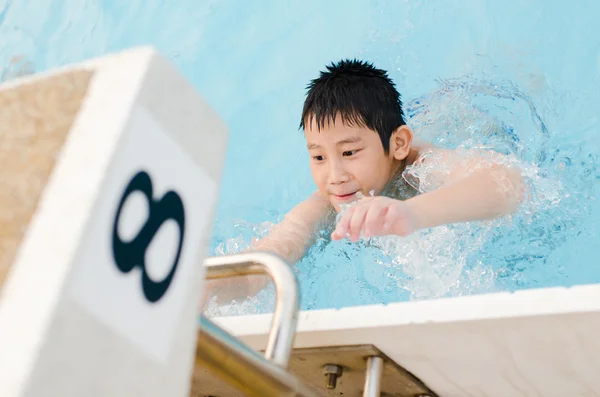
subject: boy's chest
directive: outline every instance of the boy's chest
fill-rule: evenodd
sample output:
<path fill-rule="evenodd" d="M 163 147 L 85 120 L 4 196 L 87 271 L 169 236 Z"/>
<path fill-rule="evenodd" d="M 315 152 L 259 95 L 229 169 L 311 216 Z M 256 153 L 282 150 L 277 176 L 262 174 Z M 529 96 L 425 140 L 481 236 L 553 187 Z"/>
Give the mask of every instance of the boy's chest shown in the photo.
<path fill-rule="evenodd" d="M 394 199 L 403 200 L 401 201 L 407 200 L 416 196 L 420 193 L 412 186 L 401 176 L 399 176 L 391 183 L 388 191 L 386 195 L 387 196 Z"/>

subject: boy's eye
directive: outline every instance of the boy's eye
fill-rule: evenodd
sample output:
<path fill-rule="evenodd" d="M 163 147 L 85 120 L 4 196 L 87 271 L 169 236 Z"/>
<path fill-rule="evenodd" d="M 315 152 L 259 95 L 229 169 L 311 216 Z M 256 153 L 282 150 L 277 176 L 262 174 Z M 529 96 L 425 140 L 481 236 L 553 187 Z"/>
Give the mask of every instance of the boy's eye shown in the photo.
<path fill-rule="evenodd" d="M 348 150 L 343 152 L 343 156 L 351 156 L 355 154 L 358 150 Z"/>
<path fill-rule="evenodd" d="M 324 159 L 323 156 L 319 155 L 315 156 L 313 156 L 313 159 L 317 161 L 322 161 Z"/>

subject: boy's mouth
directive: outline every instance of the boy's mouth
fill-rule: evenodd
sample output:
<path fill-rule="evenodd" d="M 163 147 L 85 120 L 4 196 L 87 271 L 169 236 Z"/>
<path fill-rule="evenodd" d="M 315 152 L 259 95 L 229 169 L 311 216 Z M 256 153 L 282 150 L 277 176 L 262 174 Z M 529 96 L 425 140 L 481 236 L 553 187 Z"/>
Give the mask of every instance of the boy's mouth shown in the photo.
<path fill-rule="evenodd" d="M 342 201 L 347 201 L 355 197 L 355 196 L 357 192 L 353 192 L 353 193 L 341 195 L 333 194 L 333 195 L 337 200 Z"/>

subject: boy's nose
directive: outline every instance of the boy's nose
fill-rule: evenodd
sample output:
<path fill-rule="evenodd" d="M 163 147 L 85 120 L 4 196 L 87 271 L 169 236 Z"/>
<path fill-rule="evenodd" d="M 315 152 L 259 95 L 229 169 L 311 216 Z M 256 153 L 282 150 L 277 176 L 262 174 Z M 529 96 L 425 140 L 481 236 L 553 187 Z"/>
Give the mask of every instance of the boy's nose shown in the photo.
<path fill-rule="evenodd" d="M 329 169 L 329 182 L 332 184 L 340 184 L 349 181 L 349 175 L 345 169 L 340 162 L 335 161 L 331 161 Z"/>

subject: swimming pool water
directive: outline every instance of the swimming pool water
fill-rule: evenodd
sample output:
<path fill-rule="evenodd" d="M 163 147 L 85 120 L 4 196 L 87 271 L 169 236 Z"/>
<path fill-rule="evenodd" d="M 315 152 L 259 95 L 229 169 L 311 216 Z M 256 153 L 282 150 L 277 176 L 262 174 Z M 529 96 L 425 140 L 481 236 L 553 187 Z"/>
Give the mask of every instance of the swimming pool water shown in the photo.
<path fill-rule="evenodd" d="M 296 267 L 301 283 L 303 309 L 315 309 L 530 288 L 600 282 L 600 269 L 595 259 L 600 217 L 598 156 L 600 151 L 600 36 L 596 34 L 600 3 L 594 0 L 568 1 L 421 0 L 285 1 L 181 1 L 56 0 L 52 2 L 0 0 L 0 79 L 8 79 L 22 68 L 39 71 L 140 44 L 151 44 L 174 62 L 229 125 L 231 136 L 210 252 L 234 252 L 265 230 L 265 222 L 275 222 L 313 190 L 302 133 L 297 129 L 306 84 L 328 63 L 344 57 L 364 58 L 389 71 L 403 96 L 410 125 L 420 134 L 446 147 L 469 146 L 484 142 L 514 155 L 531 169 L 535 203 L 513 219 L 494 223 L 457 225 L 425 231 L 407 240 L 374 244 L 320 243 Z M 253 311 L 269 310 L 273 292 L 268 289 L 238 310 Z"/>

